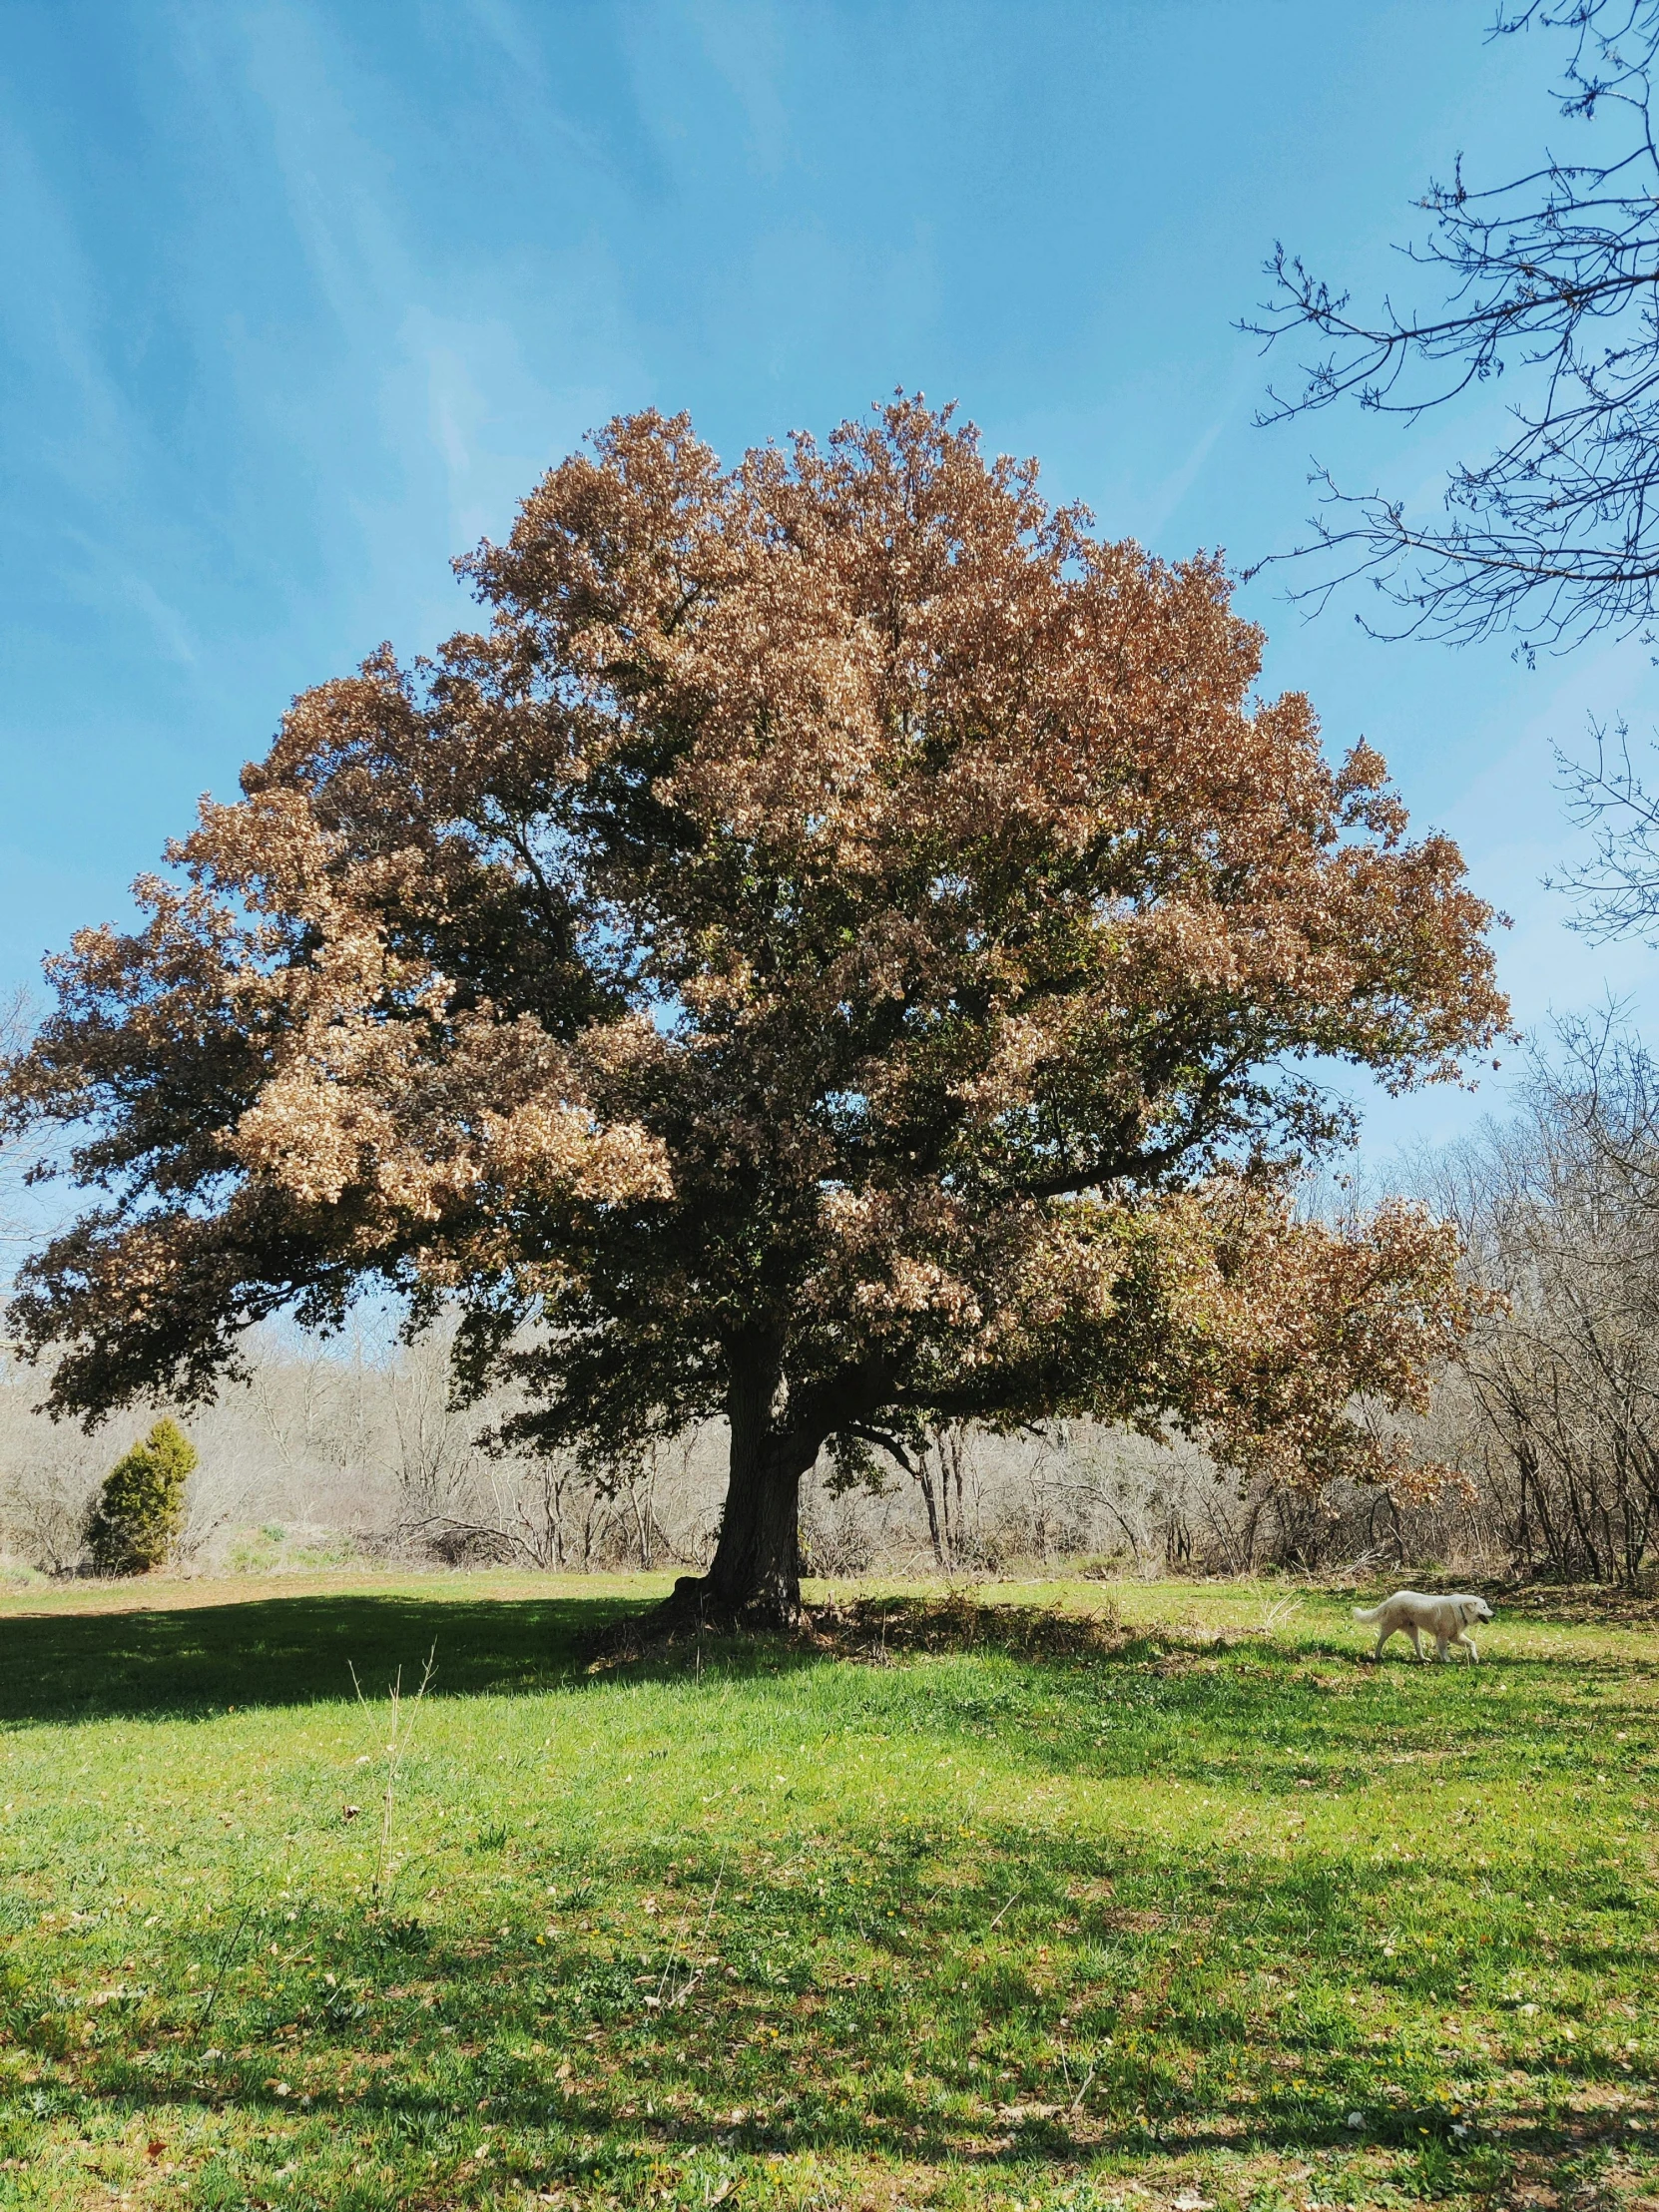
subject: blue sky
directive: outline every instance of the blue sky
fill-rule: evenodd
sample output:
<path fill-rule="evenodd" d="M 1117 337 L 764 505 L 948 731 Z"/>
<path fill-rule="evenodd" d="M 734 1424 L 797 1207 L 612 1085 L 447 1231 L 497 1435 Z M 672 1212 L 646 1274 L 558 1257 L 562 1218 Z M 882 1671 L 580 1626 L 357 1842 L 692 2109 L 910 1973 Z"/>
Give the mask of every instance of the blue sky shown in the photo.
<path fill-rule="evenodd" d="M 125 911 L 125 885 L 268 741 L 289 696 L 391 639 L 404 655 L 431 645 L 466 615 L 446 563 L 485 533 L 501 535 L 534 477 L 615 410 L 683 406 L 722 452 L 852 414 L 897 385 L 959 400 L 995 448 L 1039 455 L 1053 496 L 1086 498 L 1103 528 L 1172 555 L 1220 544 L 1241 564 L 1295 537 L 1310 453 L 1360 481 L 1426 495 L 1453 454 L 1483 450 L 1492 395 L 1410 432 L 1333 417 L 1262 433 L 1249 420 L 1269 370 L 1231 325 L 1261 295 L 1260 263 L 1280 237 L 1367 296 L 1384 282 L 1415 192 L 1458 151 L 1493 174 L 1571 132 L 1546 101 L 1547 41 L 1485 41 L 1489 0 L 1160 0 L 605 5 L 600 0 L 7 1 L 0 19 L 0 983 L 24 980 L 76 924 Z M 1580 743 L 1590 714 L 1659 725 L 1659 685 L 1639 644 L 1518 668 L 1505 652 L 1368 642 L 1346 601 L 1310 624 L 1270 575 L 1241 598 L 1270 631 L 1269 688 L 1308 688 L 1336 748 L 1364 733 L 1387 756 L 1416 819 L 1459 836 L 1479 887 L 1516 918 L 1500 960 L 1524 1024 L 1615 991 L 1651 1013 L 1651 954 L 1586 946 L 1538 879 L 1571 845 L 1551 784 L 1550 742 Z M 1501 1098 L 1493 1088 L 1377 1107 L 1371 1149 L 1448 1134 Z"/>

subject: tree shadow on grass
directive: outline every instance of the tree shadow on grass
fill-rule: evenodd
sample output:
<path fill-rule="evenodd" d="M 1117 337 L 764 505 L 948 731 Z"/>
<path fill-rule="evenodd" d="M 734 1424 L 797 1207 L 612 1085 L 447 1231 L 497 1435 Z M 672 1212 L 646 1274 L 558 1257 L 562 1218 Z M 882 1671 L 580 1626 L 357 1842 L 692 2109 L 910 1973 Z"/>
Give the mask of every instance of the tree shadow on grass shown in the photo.
<path fill-rule="evenodd" d="M 509 1599 L 366 1592 L 262 1595 L 215 1605 L 156 1605 L 116 1611 L 0 1617 L 0 1727 L 119 1718 L 201 1717 L 226 1711 L 292 1707 L 353 1696 L 352 1669 L 366 1696 L 380 1696 L 400 1669 L 405 1691 L 418 1684 L 428 1652 L 437 1652 L 429 1697 L 523 1693 L 592 1679 L 678 1679 L 707 1662 L 724 1677 L 779 1673 L 824 1663 L 829 1648 L 768 1636 L 729 1636 L 644 1645 L 620 1660 L 614 1650 L 631 1623 L 649 1615 L 657 1599 L 602 1593 Z"/>
<path fill-rule="evenodd" d="M 663 2015 L 627 1959 L 570 1944 L 563 1957 L 444 1937 L 387 1956 L 363 1923 L 327 1950 L 341 1992 L 339 2024 L 330 2031 L 316 1956 L 307 1993 L 233 1973 L 206 2052 L 201 2037 L 129 2057 L 39 2042 L 24 2004 L 12 2028 L 21 2041 L 75 2055 L 81 2077 L 53 2085 L 50 2111 L 94 2140 L 111 2119 L 142 2117 L 171 2135 L 178 2112 L 210 2111 L 242 2147 L 238 2190 L 192 2202 L 257 2202 L 303 2162 L 314 2202 L 335 2202 L 323 2179 L 330 2134 L 371 2163 L 431 2155 L 430 2194 L 345 2198 L 342 2202 L 493 2203 L 477 2146 L 524 2187 L 585 2189 L 581 2202 L 662 2202 L 663 2159 L 707 2179 L 685 2202 L 709 2202 L 714 2184 L 783 2154 L 980 2169 L 987 2190 L 1017 2182 L 1047 2187 L 1103 2158 L 1187 2159 L 1217 2152 L 1307 2156 L 1354 2142 L 1346 2115 L 1356 2103 L 1367 2112 L 1366 2142 L 1460 2159 L 1459 2112 L 1431 2052 L 1375 2051 L 1357 2030 L 1288 2014 L 1260 2023 L 1204 1991 L 1171 1983 L 1179 1926 L 1121 1933 L 1118 1985 L 1098 1992 L 1088 2031 L 1094 2061 L 1058 2080 L 1053 2052 L 1001 2050 L 970 2062 L 970 2032 L 1009 2040 L 1052 2031 L 1055 2000 L 1015 1967 L 982 1962 L 959 1985 L 930 1973 L 927 1943 L 894 1950 L 879 1971 L 780 1988 L 755 1968 L 799 1895 L 744 1896 L 774 1926 L 758 1944 L 729 1929 L 722 1948 L 741 1968 L 704 1983 L 693 2015 Z M 1388 1869 L 1314 1870 L 1265 1866 L 1253 1887 L 1183 1900 L 1225 1941 L 1224 1914 L 1304 1943 L 1294 1962 L 1317 1983 L 1351 1974 L 1360 1923 L 1395 1882 Z M 1503 2117 L 1507 2151 L 1559 2155 L 1620 2133 L 1616 2114 L 1560 2114 L 1536 2094 L 1540 2080 Z M 1031 1833 L 1022 1948 L 1092 1859 L 1074 1838 Z M 1120 1896 L 1169 1898 L 1170 1870 L 1154 1852 L 1118 1849 L 1111 1860 Z M 918 2055 L 916 2025 L 954 2003 L 962 2014 L 953 2052 Z M 1246 2109 L 1231 2101 L 1229 2048 L 1257 2086 Z M 963 1920 L 982 1930 L 996 1886 L 959 1899 Z M 1653 2111 L 1648 2083 L 1625 2082 L 1626 2100 Z M 324 2083 L 340 2069 L 353 2078 L 343 2096 Z M 785 2023 L 782 2043 L 764 2040 L 768 2017 Z M 438 2005 L 423 2011 L 420 1982 L 430 1980 Z M 302 2112 L 288 2083 L 313 2085 Z M 367 1976 L 374 2001 L 351 2005 Z"/>
<path fill-rule="evenodd" d="M 528 2188 L 584 2187 L 583 2202 L 659 2202 L 660 2161 L 711 2160 L 710 2188 L 786 2153 L 981 2169 L 987 2191 L 1023 2176 L 1040 2186 L 1104 2156 L 1180 2159 L 1242 2148 L 1303 2156 L 1353 2141 L 1346 2114 L 1363 2108 L 1368 2142 L 1453 2151 L 1461 2112 L 1428 2034 L 1381 2043 L 1341 2000 L 1370 1983 L 1378 1910 L 1398 1901 L 1396 1869 L 1218 1856 L 1174 1866 L 1157 1837 L 1102 1839 L 1030 1826 L 1007 1838 L 1023 1870 L 1018 1889 L 981 1840 L 955 1843 L 936 1825 L 923 1836 L 853 1831 L 856 1861 L 881 1868 L 879 1899 L 832 1879 L 814 1898 L 764 1854 L 748 1854 L 712 1937 L 719 1970 L 699 1971 L 727 1857 L 712 1838 L 689 1870 L 685 1917 L 702 1929 L 688 1950 L 666 1922 L 619 1939 L 616 1909 L 638 1899 L 640 1869 L 600 1868 L 581 1907 L 567 1876 L 558 1942 L 497 1924 L 498 1903 L 433 1926 L 295 1894 L 300 1924 L 274 1903 L 239 1950 L 221 1929 L 183 1927 L 206 1974 L 229 1964 L 210 2036 L 201 1985 L 173 1963 L 168 2020 L 111 2009 L 86 2043 L 87 2006 L 45 1973 L 0 1975 L 0 2021 L 50 2086 L 13 2104 L 21 2156 L 46 2116 L 77 2129 L 88 2147 L 136 2117 L 166 2140 L 192 2112 L 238 2147 L 239 2172 L 195 2204 L 282 2200 L 284 2176 L 312 2203 L 491 2203 L 479 2157 Z M 1437 1966 L 1416 1953 L 1384 1970 L 1396 2003 L 1429 2023 L 1471 1973 L 1489 2004 L 1513 1967 L 1480 1955 L 1477 1920 L 1454 1905 Z M 1561 2142 L 1540 2075 L 1502 2115 L 1513 2148 Z M 1313 2005 L 1258 2011 L 1231 1976 L 1271 1963 L 1308 1987 Z M 413 2171 L 431 2191 L 358 2197 L 345 2182 L 347 2160 Z M 1228 1963 L 1222 1986 L 1199 1975 L 1195 1947 Z M 1651 2113 L 1649 2084 L 1624 2078 L 1622 2098 Z M 1620 2126 L 1606 2111 L 1583 2119 L 1590 2135 Z M 1624 1951 L 1641 1908 L 1620 1908 Z M 939 1883 L 942 1851 L 965 1880 Z M 890 1898 L 901 1917 L 888 1927 L 875 1906 Z M 1077 1943 L 1062 1965 L 1047 1945 Z"/>
<path fill-rule="evenodd" d="M 417 1684 L 427 1653 L 437 1648 L 430 1696 L 457 1696 L 547 1688 L 582 1674 L 588 1642 L 633 1609 L 627 1600 L 607 1596 L 509 1600 L 452 1599 L 355 1593 L 272 1597 L 212 1606 L 0 1619 L 0 1726 L 103 1719 L 202 1716 L 227 1709 L 295 1706 L 352 1696 L 352 1668 L 366 1695 L 381 1695 L 400 1668 L 405 1689 Z"/>
<path fill-rule="evenodd" d="M 437 1651 L 429 1696 L 525 1693 L 586 1680 L 676 1680 L 709 1664 L 725 1678 L 790 1673 L 830 1663 L 902 1664 L 919 1658 L 996 1652 L 1029 1663 L 1140 1663 L 1168 1652 L 1176 1632 L 1153 1625 L 1124 1631 L 1033 1609 L 882 1600 L 836 1617 L 833 1633 L 811 1627 L 800 1636 L 680 1636 L 670 1643 L 633 1637 L 633 1624 L 648 1621 L 654 1601 L 602 1593 L 519 1599 L 334 1592 L 257 1597 L 221 1604 L 0 1618 L 0 1727 L 117 1718 L 197 1717 L 225 1711 L 297 1706 L 352 1696 L 352 1670 L 366 1695 L 381 1695 L 400 1669 L 405 1689 L 417 1684 L 428 1652 Z"/>
<path fill-rule="evenodd" d="M 203 1717 L 227 1709 L 282 1708 L 351 1697 L 353 1668 L 365 1694 L 380 1696 L 400 1669 L 405 1689 L 417 1683 L 428 1652 L 436 1650 L 432 1697 L 523 1693 L 592 1680 L 673 1680 L 711 1665 L 725 1678 L 782 1674 L 829 1664 L 908 1665 L 927 1658 L 997 1653 L 1040 1670 L 1128 1672 L 1155 1678 L 1162 1701 L 1207 1707 L 1215 1696 L 1273 1705 L 1310 1660 L 1352 1664 L 1354 1654 L 1332 1643 L 1289 1653 L 1230 1636 L 1190 1636 L 1157 1622 L 1130 1627 L 1043 1614 L 1040 1609 L 873 1602 L 798 1638 L 727 1636 L 630 1647 L 629 1625 L 649 1615 L 653 1600 L 603 1593 L 508 1599 L 364 1592 L 267 1596 L 214 1605 L 0 1618 L 0 1727 L 117 1718 Z M 1378 1677 L 1369 1666 L 1355 1678 L 1358 1687 Z"/>

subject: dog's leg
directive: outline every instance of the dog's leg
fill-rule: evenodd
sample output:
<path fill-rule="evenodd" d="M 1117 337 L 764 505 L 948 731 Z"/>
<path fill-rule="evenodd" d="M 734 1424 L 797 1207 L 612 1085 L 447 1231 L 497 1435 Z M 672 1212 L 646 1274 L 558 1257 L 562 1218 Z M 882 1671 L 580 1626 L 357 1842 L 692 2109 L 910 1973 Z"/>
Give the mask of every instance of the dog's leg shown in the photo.
<path fill-rule="evenodd" d="M 1470 1664 L 1478 1663 L 1479 1657 L 1477 1648 L 1466 1632 L 1459 1639 L 1468 1653 Z"/>
<path fill-rule="evenodd" d="M 1420 1630 L 1415 1623 L 1407 1624 L 1406 1632 L 1410 1638 L 1416 1658 L 1421 1663 L 1424 1659 L 1424 1655 L 1421 1642 Z"/>
<path fill-rule="evenodd" d="M 1384 1626 L 1380 1632 L 1374 1652 L 1374 1663 L 1381 1663 L 1384 1645 L 1392 1631 Z"/>

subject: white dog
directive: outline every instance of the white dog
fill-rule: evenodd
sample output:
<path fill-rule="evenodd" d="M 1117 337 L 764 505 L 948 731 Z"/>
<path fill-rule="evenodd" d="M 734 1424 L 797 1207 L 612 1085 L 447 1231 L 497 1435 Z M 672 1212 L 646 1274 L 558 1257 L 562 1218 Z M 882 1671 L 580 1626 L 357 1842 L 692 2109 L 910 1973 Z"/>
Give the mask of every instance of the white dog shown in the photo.
<path fill-rule="evenodd" d="M 1478 1661 L 1478 1651 L 1466 1631 L 1470 1623 L 1489 1621 L 1493 1616 L 1484 1598 L 1471 1594 L 1428 1595 L 1401 1590 L 1372 1609 L 1353 1609 L 1357 1621 L 1378 1624 L 1379 1632 L 1374 1658 L 1380 1661 L 1384 1643 L 1396 1630 L 1408 1634 L 1419 1661 L 1424 1657 L 1421 1641 L 1423 1631 L 1436 1639 L 1438 1660 L 1448 1661 L 1448 1647 L 1454 1644 L 1466 1649 L 1471 1663 Z"/>

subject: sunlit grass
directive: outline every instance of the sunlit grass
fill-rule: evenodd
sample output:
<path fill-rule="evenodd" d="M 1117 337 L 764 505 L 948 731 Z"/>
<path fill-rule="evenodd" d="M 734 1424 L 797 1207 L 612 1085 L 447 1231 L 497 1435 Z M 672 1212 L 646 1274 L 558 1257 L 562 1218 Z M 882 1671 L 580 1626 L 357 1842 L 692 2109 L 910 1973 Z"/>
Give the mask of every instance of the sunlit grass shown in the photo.
<path fill-rule="evenodd" d="M 862 1664 L 774 1647 L 713 1646 L 590 1674 L 574 1639 L 651 1586 L 483 1576 L 127 1591 L 113 1613 L 93 1593 L 19 1592 L 0 1609 L 1 2205 L 441 2206 L 470 2203 L 1099 2205 L 1200 2196 L 1221 2206 L 1485 2200 L 1529 2179 L 1615 2201 L 1651 2186 L 1656 2057 L 1652 1835 L 1656 1658 L 1650 1629 L 1497 1621 L 1477 1667 L 1361 1666 L 1365 1637 L 1334 1597 L 1234 1586 L 1056 1585 L 982 1593 L 1001 1602 L 1119 1608 L 1135 1632 L 1112 1658 L 1029 1662 L 993 1648 Z M 437 1669 L 396 1769 L 386 1831 L 388 1685 L 401 1665 L 406 1702 L 434 1640 Z"/>

